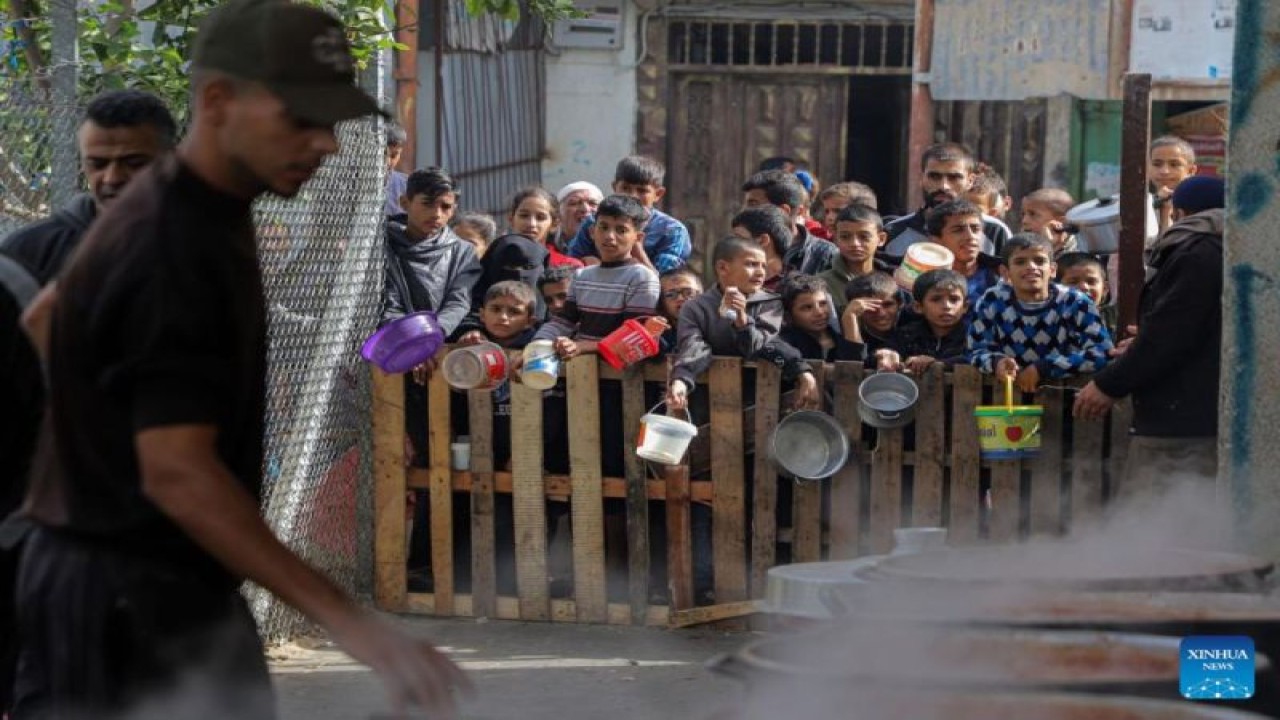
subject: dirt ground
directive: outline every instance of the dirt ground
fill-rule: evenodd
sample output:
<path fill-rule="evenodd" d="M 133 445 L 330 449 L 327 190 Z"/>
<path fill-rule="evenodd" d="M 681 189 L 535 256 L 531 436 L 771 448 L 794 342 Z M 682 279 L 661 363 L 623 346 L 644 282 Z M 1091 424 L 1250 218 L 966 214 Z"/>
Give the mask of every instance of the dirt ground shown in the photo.
<path fill-rule="evenodd" d="M 733 703 L 742 691 L 737 682 L 710 674 L 702 663 L 719 653 L 733 651 L 753 638 L 751 633 L 728 633 L 705 629 L 666 629 L 423 618 L 401 618 L 406 627 L 436 643 L 469 672 L 478 689 L 478 698 L 463 707 L 461 717 L 467 720 L 683 720 L 706 720 Z M 387 711 L 386 697 L 378 678 L 325 641 L 303 640 L 269 650 L 281 720 L 366 720 Z"/>

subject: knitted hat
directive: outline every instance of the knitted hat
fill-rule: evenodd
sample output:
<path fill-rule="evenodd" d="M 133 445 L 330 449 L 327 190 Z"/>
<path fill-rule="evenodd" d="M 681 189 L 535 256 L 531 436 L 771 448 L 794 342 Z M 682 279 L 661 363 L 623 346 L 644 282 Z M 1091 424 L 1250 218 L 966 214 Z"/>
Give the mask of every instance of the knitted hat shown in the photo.
<path fill-rule="evenodd" d="M 1225 185 L 1223 179 L 1214 177 L 1200 176 L 1192 176 L 1182 181 L 1176 188 L 1172 196 L 1172 206 L 1189 215 L 1212 209 L 1224 208 L 1225 204 Z"/>
<path fill-rule="evenodd" d="M 597 186 L 589 182 L 583 181 L 578 181 L 569 184 L 561 188 L 556 194 L 557 202 L 563 202 L 572 193 L 584 190 L 589 192 L 597 202 L 603 201 L 604 194 Z"/>

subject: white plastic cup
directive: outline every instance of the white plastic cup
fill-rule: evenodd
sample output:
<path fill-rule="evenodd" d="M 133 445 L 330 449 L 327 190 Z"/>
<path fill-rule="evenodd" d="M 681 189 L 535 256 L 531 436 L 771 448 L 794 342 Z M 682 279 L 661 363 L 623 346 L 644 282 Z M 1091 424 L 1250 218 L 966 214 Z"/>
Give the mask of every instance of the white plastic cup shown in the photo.
<path fill-rule="evenodd" d="M 471 448 L 470 442 L 455 442 L 450 444 L 451 462 L 452 469 L 456 471 L 469 471 Z"/>
<path fill-rule="evenodd" d="M 521 375 L 522 382 L 527 386 L 536 390 L 548 390 L 554 387 L 558 381 L 560 361 L 555 351 L 553 342 L 549 340 L 538 340 L 528 344 L 523 351 L 524 360 Z"/>

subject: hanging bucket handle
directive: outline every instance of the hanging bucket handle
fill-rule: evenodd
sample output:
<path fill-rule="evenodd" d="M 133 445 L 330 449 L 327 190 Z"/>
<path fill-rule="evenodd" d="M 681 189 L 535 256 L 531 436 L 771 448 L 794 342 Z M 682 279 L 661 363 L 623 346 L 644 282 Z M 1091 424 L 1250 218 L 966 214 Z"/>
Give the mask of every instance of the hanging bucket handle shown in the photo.
<path fill-rule="evenodd" d="M 1006 410 L 1011 413 L 1014 405 L 1013 400 L 1013 377 L 1008 377 L 1004 379 L 1005 399 Z"/>
<path fill-rule="evenodd" d="M 649 409 L 646 414 L 653 414 L 657 408 L 665 406 L 666 404 L 665 400 L 662 400 Z M 686 417 L 686 421 L 692 424 L 692 417 L 687 406 L 684 411 Z"/>

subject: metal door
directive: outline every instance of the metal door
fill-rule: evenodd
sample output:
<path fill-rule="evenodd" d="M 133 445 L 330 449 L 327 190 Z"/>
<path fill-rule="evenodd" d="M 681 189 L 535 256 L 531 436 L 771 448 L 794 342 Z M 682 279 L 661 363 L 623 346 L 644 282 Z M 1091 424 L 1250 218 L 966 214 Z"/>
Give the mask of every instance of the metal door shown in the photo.
<path fill-rule="evenodd" d="M 673 77 L 674 93 L 671 116 L 667 209 L 689 226 L 695 244 L 691 265 L 705 271 L 704 261 L 716 239 L 729 232 L 731 219 L 742 203 L 741 185 L 766 157 L 787 155 L 820 178 L 839 179 L 844 169 L 848 79 L 837 75 L 690 73 Z"/>

